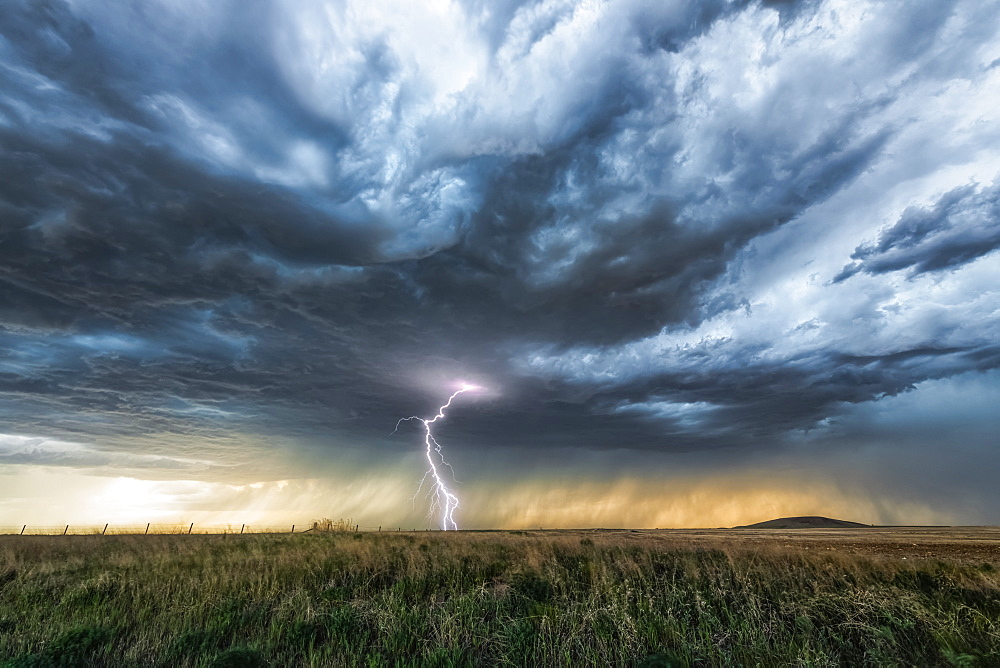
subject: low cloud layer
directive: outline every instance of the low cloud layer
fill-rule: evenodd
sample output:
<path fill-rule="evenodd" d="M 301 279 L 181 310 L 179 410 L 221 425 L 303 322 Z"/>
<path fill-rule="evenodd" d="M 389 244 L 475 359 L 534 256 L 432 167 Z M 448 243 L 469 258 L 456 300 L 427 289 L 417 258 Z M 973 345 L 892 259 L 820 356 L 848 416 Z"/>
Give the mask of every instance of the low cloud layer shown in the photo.
<path fill-rule="evenodd" d="M 564 459 L 618 451 L 624 467 L 670 467 L 671 456 L 697 456 L 705 469 L 795 451 L 800 462 L 862 447 L 894 452 L 906 440 L 857 421 L 892 397 L 933 395 L 937 383 L 974 383 L 1000 367 L 998 271 L 1000 166 L 1000 10 L 972 0 L 921 2 L 512 2 L 382 3 L 156 2 L 115 5 L 85 0 L 11 1 L 0 8 L 0 434 L 80 445 L 87 454 L 25 448 L 0 450 L 0 466 L 72 466 L 131 471 L 189 467 L 183 476 L 239 485 L 304 475 L 319 462 L 372 472 L 394 469 L 413 451 L 415 433 L 388 435 L 398 417 L 431 412 L 461 379 L 491 388 L 448 419 L 455 468 L 481 485 L 518 480 L 525 470 L 556 473 Z M 912 486 L 929 485 L 949 456 L 941 442 L 919 442 Z M 988 407 L 958 425 L 986 445 L 999 425 Z M 923 411 L 919 400 L 893 411 Z M 957 468 L 950 485 L 969 485 Z M 1000 465 L 986 450 L 983 465 Z"/>

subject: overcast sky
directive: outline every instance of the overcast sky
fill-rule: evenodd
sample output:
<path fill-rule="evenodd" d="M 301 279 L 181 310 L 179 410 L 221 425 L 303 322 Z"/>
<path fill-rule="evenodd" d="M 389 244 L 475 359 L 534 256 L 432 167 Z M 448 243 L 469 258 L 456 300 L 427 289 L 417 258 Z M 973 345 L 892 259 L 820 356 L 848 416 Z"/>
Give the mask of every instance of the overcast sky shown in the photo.
<path fill-rule="evenodd" d="M 418 424 L 389 435 L 400 416 L 430 416 L 463 381 L 487 388 L 461 396 L 435 431 L 455 472 L 460 526 L 708 526 L 804 514 L 836 515 L 868 523 L 1000 523 L 1000 5 L 976 0 L 802 0 L 355 2 L 12 0 L 0 3 L 0 523 L 206 518 L 235 522 L 352 516 L 363 524 L 436 525 L 416 487 L 426 467 Z"/>

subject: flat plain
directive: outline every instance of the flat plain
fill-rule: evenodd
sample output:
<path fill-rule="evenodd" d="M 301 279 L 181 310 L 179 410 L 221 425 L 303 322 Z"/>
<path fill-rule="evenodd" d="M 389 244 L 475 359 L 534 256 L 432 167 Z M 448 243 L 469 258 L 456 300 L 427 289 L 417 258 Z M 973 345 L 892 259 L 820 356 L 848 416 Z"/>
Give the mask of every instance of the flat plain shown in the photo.
<path fill-rule="evenodd" d="M 88 665 L 100 666 L 409 665 L 450 666 L 679 666 L 1000 665 L 1000 529 L 987 527 L 884 527 L 859 529 L 735 530 L 568 530 L 369 533 L 319 532 L 292 535 L 0 536 L 0 664 L 11 666 Z"/>

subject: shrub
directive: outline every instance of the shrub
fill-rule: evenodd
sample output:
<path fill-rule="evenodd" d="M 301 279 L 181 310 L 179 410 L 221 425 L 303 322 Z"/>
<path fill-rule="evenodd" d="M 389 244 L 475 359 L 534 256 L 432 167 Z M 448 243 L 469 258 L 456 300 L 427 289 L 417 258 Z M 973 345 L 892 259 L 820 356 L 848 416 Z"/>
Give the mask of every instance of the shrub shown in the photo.
<path fill-rule="evenodd" d="M 312 530 L 316 532 L 345 532 L 353 530 L 355 526 L 350 518 L 346 519 L 341 518 L 335 521 L 328 518 L 316 520 L 312 523 Z"/>

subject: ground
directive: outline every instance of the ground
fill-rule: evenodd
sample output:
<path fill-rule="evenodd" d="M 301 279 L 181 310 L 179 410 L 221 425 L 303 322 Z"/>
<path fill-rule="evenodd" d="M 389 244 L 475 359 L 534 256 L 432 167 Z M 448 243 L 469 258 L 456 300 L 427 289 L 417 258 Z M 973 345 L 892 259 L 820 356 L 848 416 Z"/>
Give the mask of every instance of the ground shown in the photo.
<path fill-rule="evenodd" d="M 367 533 L 346 531 L 245 535 L 136 535 L 0 536 L 0 666 L 493 666 L 771 666 L 1000 665 L 1000 528 L 897 528 L 830 530 L 567 530 Z"/>

